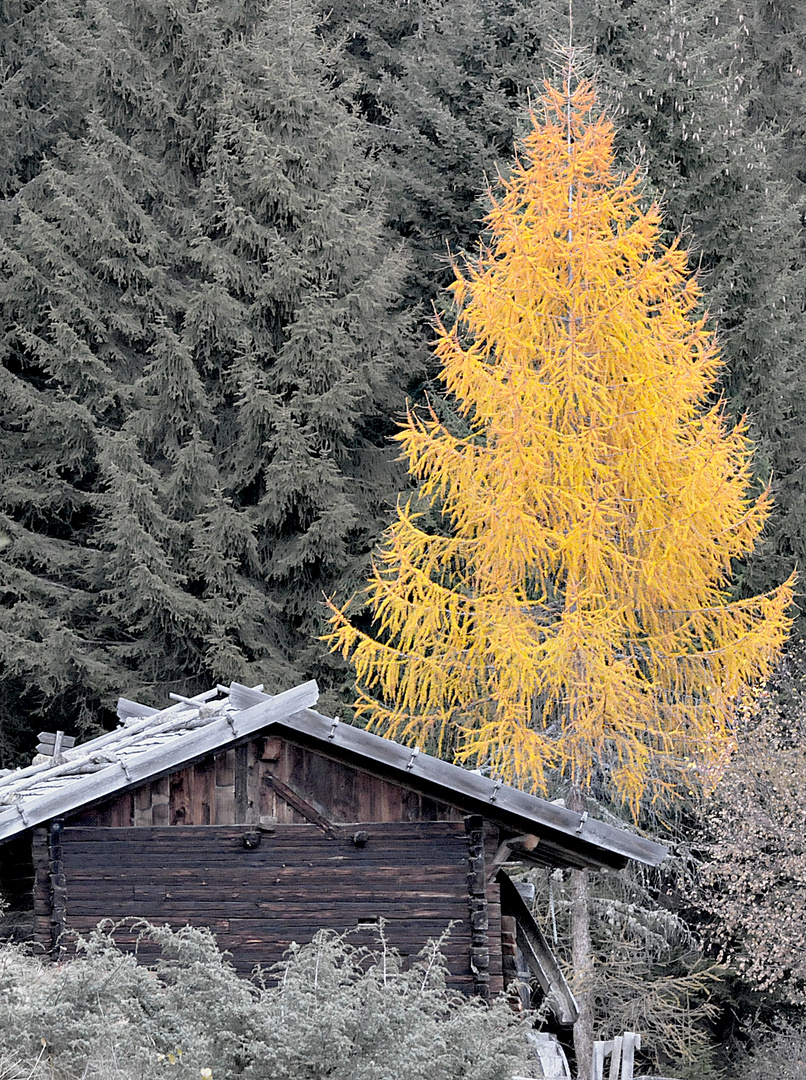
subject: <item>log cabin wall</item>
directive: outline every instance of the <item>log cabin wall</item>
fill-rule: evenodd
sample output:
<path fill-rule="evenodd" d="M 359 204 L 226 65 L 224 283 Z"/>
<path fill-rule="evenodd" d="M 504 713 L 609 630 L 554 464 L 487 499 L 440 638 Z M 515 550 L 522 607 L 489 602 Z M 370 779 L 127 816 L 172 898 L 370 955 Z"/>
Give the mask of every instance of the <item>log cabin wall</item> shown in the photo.
<path fill-rule="evenodd" d="M 405 956 L 415 955 L 430 937 L 439 937 L 450 921 L 456 923 L 444 948 L 454 989 L 487 997 L 503 990 L 499 888 L 486 874 L 499 842 L 498 829 L 479 817 L 467 822 L 460 810 L 283 737 L 258 737 L 67 817 L 60 839 L 58 869 L 66 885 L 65 930 L 86 935 L 102 919 L 141 918 L 158 924 L 210 926 L 241 974 L 277 962 L 292 942 L 306 943 L 320 927 L 350 932 L 355 944 L 374 944 L 379 919 L 385 920 L 387 939 Z M 36 938 L 42 948 L 54 955 L 54 921 L 45 899 L 52 899 L 53 847 L 46 830 L 38 830 Z M 352 839 L 361 830 L 369 835 L 363 846 Z M 124 932 L 119 939 L 125 947 L 135 940 Z"/>
<path fill-rule="evenodd" d="M 0 916 L 0 942 L 17 942 L 30 941 L 35 932 L 35 914 L 31 903 L 35 881 L 35 871 L 30 837 L 23 834 L 0 846 L 0 899 L 6 907 Z"/>
<path fill-rule="evenodd" d="M 87 935 L 101 919 L 144 919 L 157 924 L 210 926 L 222 948 L 230 951 L 237 971 L 248 975 L 257 964 L 268 966 L 280 960 L 292 942 L 305 943 L 322 927 L 348 932 L 355 944 L 376 945 L 379 920 L 384 919 L 386 939 L 407 958 L 417 954 L 429 938 L 438 938 L 452 920 L 455 924 L 443 948 L 454 989 L 472 994 L 477 988 L 471 961 L 473 928 L 468 892 L 469 844 L 464 822 L 424 822 L 416 823 L 371 823 L 361 830 L 347 829 L 330 836 L 314 825 L 277 825 L 271 832 L 246 826 L 64 827 L 59 851 L 67 887 L 66 930 Z M 500 964 L 490 963 L 491 991 L 499 988 Z M 136 935 L 126 929 L 116 936 L 123 946 L 133 945 Z M 147 946 L 137 950 L 147 957 Z"/>
<path fill-rule="evenodd" d="M 51 916 L 53 908 L 50 881 L 50 868 L 48 830 L 44 825 L 32 829 L 30 840 L 34 872 L 33 899 L 34 942 L 44 951 L 50 952 L 51 944 Z"/>

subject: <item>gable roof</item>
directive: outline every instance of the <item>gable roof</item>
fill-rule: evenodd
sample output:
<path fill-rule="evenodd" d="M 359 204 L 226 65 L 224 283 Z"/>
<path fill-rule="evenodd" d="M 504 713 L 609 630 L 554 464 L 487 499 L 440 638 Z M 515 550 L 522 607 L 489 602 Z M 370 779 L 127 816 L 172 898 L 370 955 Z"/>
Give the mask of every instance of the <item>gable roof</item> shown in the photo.
<path fill-rule="evenodd" d="M 469 814 L 480 814 L 515 834 L 534 833 L 541 839 L 533 857 L 551 865 L 621 868 L 630 859 L 657 866 L 667 854 L 663 846 L 473 772 L 321 714 L 311 708 L 319 698 L 316 683 L 311 681 L 274 696 L 233 682 L 187 699 L 172 693 L 175 703 L 162 711 L 121 699 L 117 708 L 122 724 L 114 731 L 64 751 L 59 757 L 0 776 L 0 844 L 29 828 L 78 809 L 182 767 L 269 728 L 286 733 L 321 752 L 430 795 Z"/>

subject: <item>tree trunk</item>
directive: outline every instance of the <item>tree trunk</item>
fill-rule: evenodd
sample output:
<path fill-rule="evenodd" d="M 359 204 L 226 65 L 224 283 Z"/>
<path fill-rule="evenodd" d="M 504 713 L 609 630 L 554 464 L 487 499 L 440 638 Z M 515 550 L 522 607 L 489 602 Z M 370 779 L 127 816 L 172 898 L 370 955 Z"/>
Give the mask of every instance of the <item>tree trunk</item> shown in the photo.
<path fill-rule="evenodd" d="M 592 992 L 593 962 L 590 928 L 590 883 L 587 870 L 579 869 L 571 872 L 572 894 L 571 925 L 571 942 L 574 973 L 574 993 L 580 1012 L 573 1031 L 578 1080 L 587 1080 L 591 1077 L 593 1042 L 594 1037 Z"/>

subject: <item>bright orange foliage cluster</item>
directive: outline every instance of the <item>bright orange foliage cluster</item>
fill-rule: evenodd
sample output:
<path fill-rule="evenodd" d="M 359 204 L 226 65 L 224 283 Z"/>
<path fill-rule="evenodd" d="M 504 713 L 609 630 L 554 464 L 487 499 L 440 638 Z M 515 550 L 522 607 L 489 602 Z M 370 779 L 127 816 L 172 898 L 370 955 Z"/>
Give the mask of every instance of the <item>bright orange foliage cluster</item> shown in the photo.
<path fill-rule="evenodd" d="M 769 511 L 769 495 L 749 496 L 751 446 L 742 425 L 731 430 L 712 398 L 721 364 L 713 335 L 695 312 L 700 297 L 681 249 L 659 245 L 659 208 L 642 211 L 639 175 L 623 177 L 613 167 L 613 126 L 600 114 L 590 85 L 546 87 L 541 111 L 487 219 L 491 242 L 458 274 L 452 288 L 459 314 L 452 330 L 439 324 L 437 348 L 444 383 L 473 433 L 460 438 L 435 417 L 410 417 L 398 438 L 419 486 L 419 503 L 405 502 L 386 538 L 366 593 L 376 636 L 362 632 L 334 606 L 330 644 L 352 659 L 358 677 L 360 714 L 392 738 L 452 745 L 459 760 L 490 764 L 497 775 L 544 791 L 549 770 L 585 787 L 598 767 L 606 770 L 616 791 L 634 806 L 647 794 L 659 796 L 695 763 L 709 763 L 725 746 L 733 700 L 743 687 L 763 676 L 788 631 L 793 578 L 769 594 L 735 603 L 728 594 L 731 560 L 751 552 Z M 426 517 L 414 509 L 425 500 L 439 512 Z"/>

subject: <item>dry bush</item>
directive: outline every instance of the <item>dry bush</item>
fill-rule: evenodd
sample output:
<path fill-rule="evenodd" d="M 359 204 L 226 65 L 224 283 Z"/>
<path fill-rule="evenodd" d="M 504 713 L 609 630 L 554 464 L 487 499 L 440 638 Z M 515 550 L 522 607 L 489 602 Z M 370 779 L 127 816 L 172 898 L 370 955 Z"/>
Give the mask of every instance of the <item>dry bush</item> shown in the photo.
<path fill-rule="evenodd" d="M 737 736 L 737 748 L 703 810 L 704 859 L 694 900 L 711 917 L 710 939 L 746 983 L 792 1005 L 806 1006 L 806 836 L 803 823 L 803 807 L 806 794 L 806 652 L 801 645 L 792 647 L 759 699 L 746 703 Z"/>

